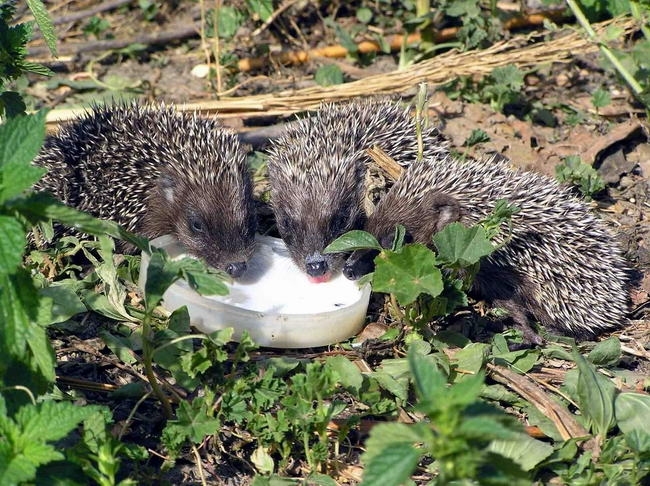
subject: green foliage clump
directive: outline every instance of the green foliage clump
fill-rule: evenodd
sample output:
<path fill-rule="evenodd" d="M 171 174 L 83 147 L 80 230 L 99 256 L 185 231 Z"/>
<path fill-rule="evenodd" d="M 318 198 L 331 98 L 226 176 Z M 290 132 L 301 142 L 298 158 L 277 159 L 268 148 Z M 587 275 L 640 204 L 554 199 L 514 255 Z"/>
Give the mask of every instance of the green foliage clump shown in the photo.
<path fill-rule="evenodd" d="M 590 197 L 605 188 L 605 184 L 602 178 L 592 166 L 583 162 L 578 155 L 572 155 L 565 158 L 563 163 L 557 165 L 555 169 L 556 179 L 560 182 L 566 182 L 577 186 L 581 193 L 586 197 Z"/>

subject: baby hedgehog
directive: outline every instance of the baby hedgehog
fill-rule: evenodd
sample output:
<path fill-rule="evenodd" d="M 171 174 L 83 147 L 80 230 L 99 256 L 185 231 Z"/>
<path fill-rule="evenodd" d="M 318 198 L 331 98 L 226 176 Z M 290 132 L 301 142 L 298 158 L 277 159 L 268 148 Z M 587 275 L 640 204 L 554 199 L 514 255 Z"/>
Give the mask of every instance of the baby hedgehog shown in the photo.
<path fill-rule="evenodd" d="M 432 236 L 451 222 L 459 221 L 466 225 L 476 224 L 492 211 L 497 200 L 503 199 L 520 207 L 520 212 L 512 216 L 511 240 L 482 262 L 471 291 L 472 295 L 507 310 L 514 323 L 524 331 L 527 342 L 539 343 L 540 339 L 528 325 L 528 317 L 532 316 L 549 330 L 581 338 L 587 338 L 626 322 L 628 269 L 620 251 L 604 223 L 595 216 L 584 203 L 572 195 L 570 189 L 543 175 L 511 169 L 504 161 L 457 161 L 450 157 L 443 160 L 428 160 L 413 163 L 379 203 L 367 222 L 366 229 L 376 237 L 382 246 L 389 247 L 397 224 L 404 224 L 409 240 L 430 245 Z M 357 278 L 372 270 L 372 260 L 377 253 L 356 251 L 347 262 L 343 272 L 350 278 Z"/>
<path fill-rule="evenodd" d="M 48 173 L 36 184 L 35 189 L 49 192 L 64 203 L 100 218 L 113 220 L 131 231 L 150 238 L 170 233 L 177 237 L 190 253 L 203 258 L 209 264 L 238 278 L 246 269 L 247 261 L 253 252 L 256 218 L 252 196 L 252 184 L 246 161 L 246 153 L 235 135 L 222 127 L 217 121 L 177 112 L 172 107 L 141 105 L 134 102 L 111 107 L 94 107 L 82 117 L 62 127 L 57 135 L 48 137 L 34 164 L 48 168 Z"/>
<path fill-rule="evenodd" d="M 364 206 L 366 165 L 370 160 L 365 150 L 377 145 L 400 164 L 407 165 L 416 159 L 418 151 L 414 117 L 401 104 L 385 99 L 366 99 L 340 104 L 323 104 L 314 116 L 291 123 L 284 134 L 272 143 L 268 163 L 272 203 L 279 231 L 294 261 L 313 282 L 324 282 L 341 269 L 345 255 L 323 254 L 325 247 L 338 237 L 349 230 L 362 228 L 365 220 Z M 447 145 L 437 129 L 432 127 L 424 130 L 423 139 L 426 157 L 441 157 L 447 153 Z"/>

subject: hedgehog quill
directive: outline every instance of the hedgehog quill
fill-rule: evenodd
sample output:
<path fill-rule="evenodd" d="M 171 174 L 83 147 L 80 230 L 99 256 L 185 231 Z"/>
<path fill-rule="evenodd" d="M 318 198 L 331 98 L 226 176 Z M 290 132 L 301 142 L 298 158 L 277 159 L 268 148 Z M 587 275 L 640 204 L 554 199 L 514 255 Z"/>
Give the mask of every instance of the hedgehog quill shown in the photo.
<path fill-rule="evenodd" d="M 362 228 L 366 217 L 363 205 L 366 163 L 370 161 L 364 150 L 377 145 L 401 165 L 407 165 L 416 159 L 418 151 L 414 117 L 399 103 L 384 99 L 363 99 L 341 104 L 323 104 L 314 116 L 291 123 L 284 134 L 270 145 L 268 163 L 272 205 L 280 234 L 287 246 L 292 259 L 307 275 L 310 280 L 317 283 L 327 281 L 343 267 L 345 256 L 340 254 L 322 254 L 325 247 L 339 236 L 350 230 Z M 447 144 L 436 128 L 430 127 L 423 131 L 424 157 L 443 157 L 447 152 Z"/>
<path fill-rule="evenodd" d="M 511 169 L 505 161 L 488 160 L 459 162 L 450 157 L 444 160 L 427 160 L 412 164 L 378 204 L 366 223 L 366 230 L 373 234 L 383 246 L 389 246 L 397 224 L 404 224 L 409 240 L 430 245 L 432 236 L 454 220 L 472 226 L 491 213 L 497 200 L 504 199 L 518 206 L 521 211 L 512 216 L 512 234 L 507 243 L 482 262 L 470 293 L 508 311 L 509 317 L 524 333 L 524 339 L 530 343 L 541 343 L 540 339 L 528 324 L 528 318 L 532 317 L 548 330 L 580 338 L 591 338 L 606 330 L 622 326 L 627 322 L 628 282 L 629 270 L 620 250 L 604 223 L 593 214 L 585 203 L 573 196 L 570 189 L 543 175 Z M 350 256 L 342 272 L 349 278 L 355 279 L 372 270 L 373 252 L 357 251 Z"/>
<path fill-rule="evenodd" d="M 238 278 L 246 269 L 246 262 L 253 253 L 256 224 L 251 180 L 246 163 L 246 153 L 235 135 L 222 127 L 216 120 L 203 119 L 194 114 L 178 113 L 172 107 L 144 105 L 135 102 L 111 107 L 94 107 L 82 117 L 62 127 L 58 134 L 48 137 L 34 163 L 48 169 L 48 173 L 35 185 L 35 189 L 48 192 L 66 204 L 100 218 L 113 220 L 131 231 L 150 238 L 173 233 L 191 254 L 205 259 L 207 263 Z"/>

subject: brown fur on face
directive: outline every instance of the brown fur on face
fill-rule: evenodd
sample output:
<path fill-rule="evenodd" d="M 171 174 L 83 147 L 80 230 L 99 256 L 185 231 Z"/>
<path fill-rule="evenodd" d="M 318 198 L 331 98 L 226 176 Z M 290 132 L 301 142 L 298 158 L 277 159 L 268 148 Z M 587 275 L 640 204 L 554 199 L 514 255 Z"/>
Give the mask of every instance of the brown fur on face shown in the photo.
<path fill-rule="evenodd" d="M 162 174 L 154 191 L 148 200 L 148 214 L 143 223 L 143 232 L 149 238 L 169 233 L 173 233 L 190 253 L 204 258 L 208 264 L 232 274 L 242 273 L 254 250 L 254 241 L 256 221 L 250 181 L 246 177 L 236 183 L 215 183 L 207 188 L 202 184 L 200 188 L 192 180 L 181 177 L 172 171 L 167 171 Z M 243 266 L 239 272 L 232 270 Z"/>

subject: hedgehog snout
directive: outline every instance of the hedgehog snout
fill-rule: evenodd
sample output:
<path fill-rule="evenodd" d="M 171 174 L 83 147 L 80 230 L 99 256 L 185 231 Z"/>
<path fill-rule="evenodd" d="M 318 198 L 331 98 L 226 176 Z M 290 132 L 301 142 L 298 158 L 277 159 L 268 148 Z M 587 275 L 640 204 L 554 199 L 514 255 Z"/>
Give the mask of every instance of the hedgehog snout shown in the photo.
<path fill-rule="evenodd" d="M 347 279 L 352 280 L 356 280 L 369 273 L 374 271 L 374 259 L 379 253 L 375 250 L 357 250 L 349 257 L 344 266 L 342 272 Z"/>
<path fill-rule="evenodd" d="M 308 274 L 313 277 L 318 277 L 323 275 L 327 272 L 329 268 L 327 262 L 324 259 L 320 260 L 306 261 L 306 270 Z"/>

